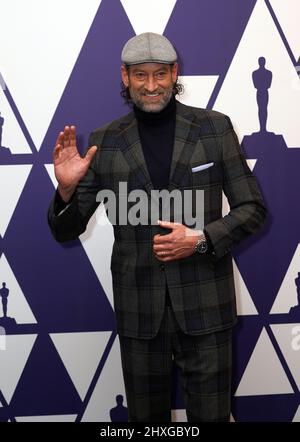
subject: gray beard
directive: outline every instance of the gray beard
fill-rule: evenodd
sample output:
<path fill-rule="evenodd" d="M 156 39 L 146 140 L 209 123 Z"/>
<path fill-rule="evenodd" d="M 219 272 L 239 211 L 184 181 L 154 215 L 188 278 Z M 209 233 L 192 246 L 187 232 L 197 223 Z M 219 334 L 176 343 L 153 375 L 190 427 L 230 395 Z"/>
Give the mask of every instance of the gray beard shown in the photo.
<path fill-rule="evenodd" d="M 154 113 L 158 113 L 162 111 L 169 103 L 173 95 L 173 85 L 170 89 L 164 90 L 164 92 L 161 96 L 162 100 L 158 103 L 151 103 L 147 104 L 142 101 L 139 97 L 139 94 L 136 94 L 129 88 L 131 99 L 133 103 L 134 103 L 136 107 L 145 112 Z"/>

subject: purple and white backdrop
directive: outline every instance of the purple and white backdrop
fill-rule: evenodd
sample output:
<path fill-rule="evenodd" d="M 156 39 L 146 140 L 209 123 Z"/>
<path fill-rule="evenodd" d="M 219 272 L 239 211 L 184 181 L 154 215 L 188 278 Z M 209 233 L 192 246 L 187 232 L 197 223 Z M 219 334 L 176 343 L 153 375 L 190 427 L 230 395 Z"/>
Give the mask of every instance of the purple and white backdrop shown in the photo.
<path fill-rule="evenodd" d="M 52 162 L 52 148 L 58 132 L 67 124 L 77 124 L 80 149 L 85 149 L 90 131 L 128 112 L 120 97 L 120 52 L 125 41 L 136 34 L 147 31 L 163 33 L 174 43 L 180 57 L 181 67 L 180 74 L 186 90 L 181 100 L 194 106 L 212 108 L 227 114 L 231 117 L 249 163 L 259 182 L 269 210 L 269 220 L 261 232 L 234 250 L 234 265 L 238 302 L 239 324 L 235 329 L 232 421 L 300 421 L 300 252 L 299 241 L 300 219 L 299 186 L 300 146 L 299 115 L 300 93 L 299 65 L 300 47 L 300 6 L 297 0 L 95 0 L 72 2 L 68 0 L 0 0 L 0 331 L 0 421 L 96 421 L 127 420 L 127 411 L 113 311 L 111 277 L 109 269 L 113 237 L 112 228 L 98 209 L 86 231 L 78 240 L 62 245 L 55 242 L 48 229 L 46 213 L 56 185 Z M 175 420 L 186 420 L 180 389 L 174 382 L 173 408 Z M 224 199 L 224 214 L 229 209 Z"/>

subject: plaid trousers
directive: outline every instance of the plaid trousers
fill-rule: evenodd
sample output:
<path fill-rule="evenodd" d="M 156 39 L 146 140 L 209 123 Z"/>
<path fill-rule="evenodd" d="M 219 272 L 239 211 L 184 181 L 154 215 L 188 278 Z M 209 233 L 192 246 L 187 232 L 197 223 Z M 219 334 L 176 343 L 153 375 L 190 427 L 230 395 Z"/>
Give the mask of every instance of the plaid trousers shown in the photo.
<path fill-rule="evenodd" d="M 174 362 L 179 370 L 188 422 L 228 422 L 230 415 L 231 383 L 232 351 L 232 328 L 198 336 L 193 336 L 183 333 L 176 320 L 171 306 L 167 304 L 158 334 L 152 339 L 138 339 L 129 337 L 119 336 L 123 371 L 129 417 L 129 421 L 138 422 L 171 422 L 172 367 Z"/>

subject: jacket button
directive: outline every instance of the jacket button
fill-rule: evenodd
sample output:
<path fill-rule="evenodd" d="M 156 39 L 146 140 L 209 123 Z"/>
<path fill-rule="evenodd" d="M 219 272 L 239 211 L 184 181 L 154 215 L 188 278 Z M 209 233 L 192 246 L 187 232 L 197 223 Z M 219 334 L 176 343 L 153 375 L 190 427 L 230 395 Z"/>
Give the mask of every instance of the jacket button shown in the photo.
<path fill-rule="evenodd" d="M 159 265 L 161 271 L 164 271 L 165 270 L 165 266 L 162 264 Z"/>

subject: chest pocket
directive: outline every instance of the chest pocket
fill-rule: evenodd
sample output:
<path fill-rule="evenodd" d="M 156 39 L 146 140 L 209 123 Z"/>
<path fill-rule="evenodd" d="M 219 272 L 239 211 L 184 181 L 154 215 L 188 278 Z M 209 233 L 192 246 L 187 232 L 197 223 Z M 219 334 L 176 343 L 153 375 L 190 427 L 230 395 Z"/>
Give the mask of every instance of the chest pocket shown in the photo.
<path fill-rule="evenodd" d="M 190 170 L 189 170 L 191 182 L 193 187 L 197 187 L 203 188 L 216 185 L 221 185 L 223 177 L 221 163 L 217 161 L 218 162 L 214 162 L 196 163 L 190 165 Z"/>

